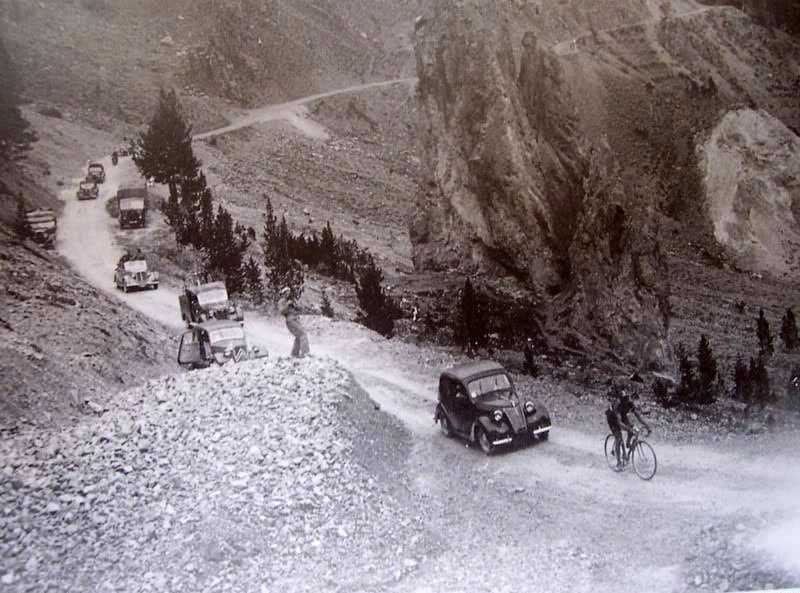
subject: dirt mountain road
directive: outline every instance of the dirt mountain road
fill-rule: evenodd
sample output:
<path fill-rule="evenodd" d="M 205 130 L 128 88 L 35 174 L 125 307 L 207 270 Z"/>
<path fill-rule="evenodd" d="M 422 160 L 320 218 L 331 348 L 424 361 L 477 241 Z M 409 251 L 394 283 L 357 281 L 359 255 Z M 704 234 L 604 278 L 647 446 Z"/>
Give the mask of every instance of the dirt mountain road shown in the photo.
<path fill-rule="evenodd" d="M 281 104 L 272 105 L 250 110 L 243 110 L 234 114 L 229 118 L 233 121 L 229 125 L 194 135 L 193 140 L 201 140 L 221 135 L 254 125 L 271 121 L 282 120 L 290 124 L 304 134 L 314 138 L 324 139 L 328 136 L 323 127 L 308 118 L 308 112 L 305 105 L 317 100 L 344 94 L 401 84 L 412 84 L 416 82 L 416 78 L 411 77 L 395 80 L 363 84 L 301 98 Z"/>
<path fill-rule="evenodd" d="M 437 370 L 418 364 L 419 354 L 413 346 L 384 340 L 356 325 L 315 321 L 310 324 L 312 353 L 334 357 L 347 367 L 376 402 L 406 425 L 416 443 L 406 468 L 421 503 L 434 509 L 441 522 L 434 527 L 450 545 L 441 554 L 419 565 L 413 575 L 391 587 L 395 591 L 484 591 L 527 590 L 572 591 L 682 591 L 695 578 L 692 556 L 703 557 L 698 547 L 705 529 L 717 530 L 723 539 L 740 535 L 742 549 L 765 563 L 778 563 L 788 570 L 796 566 L 800 535 L 793 527 L 800 519 L 800 469 L 795 444 L 781 437 L 757 445 L 734 442 L 725 447 L 674 446 L 659 441 L 657 431 L 652 440 L 659 457 L 659 473 L 652 482 L 642 482 L 631 473 L 613 474 L 606 466 L 601 450 L 605 429 L 599 412 L 596 428 L 564 426 L 557 417 L 550 442 L 489 458 L 439 434 L 432 422 Z M 117 227 L 103 205 L 121 183 L 137 178 L 134 164 L 126 157 L 114 168 L 106 158 L 107 178 L 98 201 L 76 202 L 73 187 L 64 188 L 65 210 L 59 225 L 58 251 L 91 283 L 171 329 L 177 342 L 182 327 L 176 290 L 163 282 L 158 291 L 123 294 L 115 289 L 111 277 L 121 251 L 116 239 Z M 247 311 L 245 325 L 254 342 L 274 356 L 288 355 L 292 341 L 282 321 Z M 710 556 L 707 562 L 722 571 L 733 570 Z M 630 555 L 631 542 L 635 542 L 636 554 Z"/>

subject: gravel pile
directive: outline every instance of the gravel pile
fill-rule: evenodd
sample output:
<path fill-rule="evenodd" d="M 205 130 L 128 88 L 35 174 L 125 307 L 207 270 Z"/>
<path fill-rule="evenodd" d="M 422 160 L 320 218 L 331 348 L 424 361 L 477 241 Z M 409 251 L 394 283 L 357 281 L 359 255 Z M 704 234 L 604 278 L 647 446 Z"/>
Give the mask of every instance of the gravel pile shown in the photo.
<path fill-rule="evenodd" d="M 702 528 L 692 554 L 686 558 L 686 591 L 742 591 L 778 589 L 800 587 L 800 579 L 790 575 L 773 563 L 770 557 L 755 550 L 752 543 L 766 524 L 760 521 L 708 524 Z"/>
<path fill-rule="evenodd" d="M 28 431 L 0 444 L 0 577 L 14 591 L 247 591 L 337 589 L 351 585 L 368 587 L 391 581 L 416 568 L 427 545 L 419 525 L 421 517 L 403 513 L 383 480 L 381 486 L 358 460 L 365 452 L 353 452 L 355 429 L 363 429 L 362 416 L 377 428 L 388 422 L 353 385 L 351 377 L 330 360 L 265 359 L 167 378 L 121 394 L 114 411 L 76 427 L 50 433 Z M 397 452 L 386 458 L 398 462 Z"/>

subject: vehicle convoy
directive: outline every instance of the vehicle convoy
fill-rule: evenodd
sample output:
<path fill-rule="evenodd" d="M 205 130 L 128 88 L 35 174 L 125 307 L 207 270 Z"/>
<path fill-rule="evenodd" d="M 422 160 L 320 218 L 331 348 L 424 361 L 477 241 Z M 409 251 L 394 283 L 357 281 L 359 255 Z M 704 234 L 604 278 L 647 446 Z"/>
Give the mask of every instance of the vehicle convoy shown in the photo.
<path fill-rule="evenodd" d="M 243 322 L 243 314 L 238 306 L 229 300 L 228 294 L 224 282 L 214 282 L 184 287 L 184 294 L 179 296 L 179 302 L 182 318 L 188 324 L 204 322 L 213 319 Z"/>
<path fill-rule="evenodd" d="M 438 397 L 434 420 L 439 423 L 442 433 L 447 437 L 458 436 L 476 444 L 487 455 L 494 453 L 497 447 L 539 440 L 547 440 L 551 429 L 551 419 L 546 407 L 531 397 L 519 394 L 509 374 L 503 366 L 493 361 L 474 361 L 448 369 L 440 375 Z"/>
<path fill-rule="evenodd" d="M 192 369 L 205 368 L 215 363 L 221 365 L 231 362 L 236 363 L 257 358 L 267 357 L 267 353 L 261 353 L 257 347 L 253 347 L 241 324 L 232 320 L 211 320 L 198 324 L 192 323 L 189 330 L 182 333 L 178 354 L 178 361 L 180 365 Z"/>
<path fill-rule="evenodd" d="M 103 165 L 99 163 L 90 163 L 88 166 L 86 178 L 87 181 L 93 181 L 96 183 L 103 183 L 105 180 L 105 171 Z"/>
<path fill-rule="evenodd" d="M 132 228 L 143 228 L 146 226 L 148 203 L 148 194 L 146 186 L 140 186 L 138 187 L 131 187 L 121 188 L 117 191 L 118 213 L 119 226 L 121 229 Z"/>
<path fill-rule="evenodd" d="M 55 213 L 51 209 L 38 208 L 26 212 L 25 220 L 29 230 L 31 239 L 46 248 L 51 248 L 54 246 L 57 228 L 57 219 Z"/>
<path fill-rule="evenodd" d="M 99 189 L 95 181 L 91 180 L 85 180 L 80 182 L 78 187 L 77 194 L 77 200 L 92 199 L 97 199 L 99 196 Z"/>
<path fill-rule="evenodd" d="M 148 269 L 147 260 L 143 259 L 131 259 L 127 260 L 121 259 L 117 266 L 114 276 L 114 281 L 117 289 L 122 289 L 125 293 L 135 289 L 151 289 L 156 290 L 159 286 L 159 273 Z"/>

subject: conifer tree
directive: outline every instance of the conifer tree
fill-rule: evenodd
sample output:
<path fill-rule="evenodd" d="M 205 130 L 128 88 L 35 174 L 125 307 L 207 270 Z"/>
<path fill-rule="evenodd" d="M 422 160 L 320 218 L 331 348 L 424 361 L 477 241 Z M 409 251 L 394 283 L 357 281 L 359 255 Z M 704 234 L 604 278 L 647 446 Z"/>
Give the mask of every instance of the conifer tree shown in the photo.
<path fill-rule="evenodd" d="M 734 386 L 734 399 L 747 403 L 751 402 L 753 389 L 750 376 L 750 372 L 747 365 L 741 357 L 737 356 L 736 362 L 734 368 L 733 374 Z M 752 365 L 755 365 L 751 358 Z"/>
<path fill-rule="evenodd" d="M 782 319 L 780 337 L 784 345 L 785 351 L 792 351 L 798 346 L 798 329 L 794 312 L 793 312 L 792 308 L 788 308 Z"/>
<path fill-rule="evenodd" d="M 329 221 L 327 221 L 325 226 L 322 231 L 320 243 L 321 261 L 327 273 L 334 275 L 336 271 L 338 255 L 337 252 L 337 242 L 333 232 Z"/>
<path fill-rule="evenodd" d="M 680 343 L 677 350 L 677 354 L 679 366 L 680 380 L 676 393 L 679 400 L 683 402 L 689 402 L 693 399 L 696 388 L 696 381 L 694 373 L 694 369 L 684 344 Z"/>
<path fill-rule="evenodd" d="M 27 129 L 29 125 L 22 115 L 19 107 L 21 103 L 20 88 L 20 81 L 18 72 L 1 38 L 0 41 L 0 82 L 0 121 L 0 157 L 6 156 L 13 145 L 22 142 L 26 139 Z"/>
<path fill-rule="evenodd" d="M 254 303 L 261 303 L 263 300 L 263 284 L 261 276 L 261 270 L 255 259 L 251 256 L 249 256 L 244 266 L 244 271 L 247 288 L 247 291 Z"/>
<path fill-rule="evenodd" d="M 751 358 L 751 366 L 750 373 L 753 386 L 753 401 L 762 408 L 772 400 L 772 396 L 769 377 L 765 362 L 765 356 L 759 356 L 754 362 Z"/>
<path fill-rule="evenodd" d="M 392 337 L 394 330 L 394 321 L 398 316 L 398 308 L 391 298 L 385 294 L 382 285 L 383 277 L 382 272 L 373 262 L 362 271 L 355 288 L 361 310 L 359 317 L 359 322 L 386 337 Z"/>
<path fill-rule="evenodd" d="M 702 404 L 708 404 L 713 402 L 715 398 L 716 392 L 718 373 L 717 362 L 714 356 L 708 340 L 705 335 L 701 335 L 697 353 L 698 369 L 698 387 L 696 395 L 696 402 Z"/>
<path fill-rule="evenodd" d="M 185 121 L 181 106 L 174 89 L 167 91 L 161 88 L 157 107 L 146 131 L 140 133 L 134 159 L 141 174 L 147 178 L 153 177 L 156 182 L 168 184 L 171 202 L 179 201 L 179 189 L 185 182 L 197 178 L 199 171 L 200 163 L 193 153 L 192 144 L 191 126 Z"/>
<path fill-rule="evenodd" d="M 770 356 L 774 353 L 773 340 L 768 321 L 766 320 L 763 309 L 760 309 L 759 313 L 759 317 L 757 321 L 757 336 L 759 344 L 759 351 L 762 356 Z"/>
<path fill-rule="evenodd" d="M 27 218 L 27 210 L 25 201 L 22 193 L 18 192 L 16 200 L 16 207 L 17 209 L 15 221 L 15 232 L 19 238 L 24 239 L 30 236 L 31 230 Z"/>

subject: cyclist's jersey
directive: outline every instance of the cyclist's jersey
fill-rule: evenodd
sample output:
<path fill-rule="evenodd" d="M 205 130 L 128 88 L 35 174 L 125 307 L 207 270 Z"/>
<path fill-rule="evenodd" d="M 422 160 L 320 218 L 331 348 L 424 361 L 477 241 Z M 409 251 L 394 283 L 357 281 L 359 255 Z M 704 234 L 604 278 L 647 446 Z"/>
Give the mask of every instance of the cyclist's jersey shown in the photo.
<path fill-rule="evenodd" d="M 630 400 L 621 402 L 617 406 L 617 412 L 623 423 L 628 426 L 633 426 L 628 417 L 628 414 L 634 410 L 635 406 Z"/>

